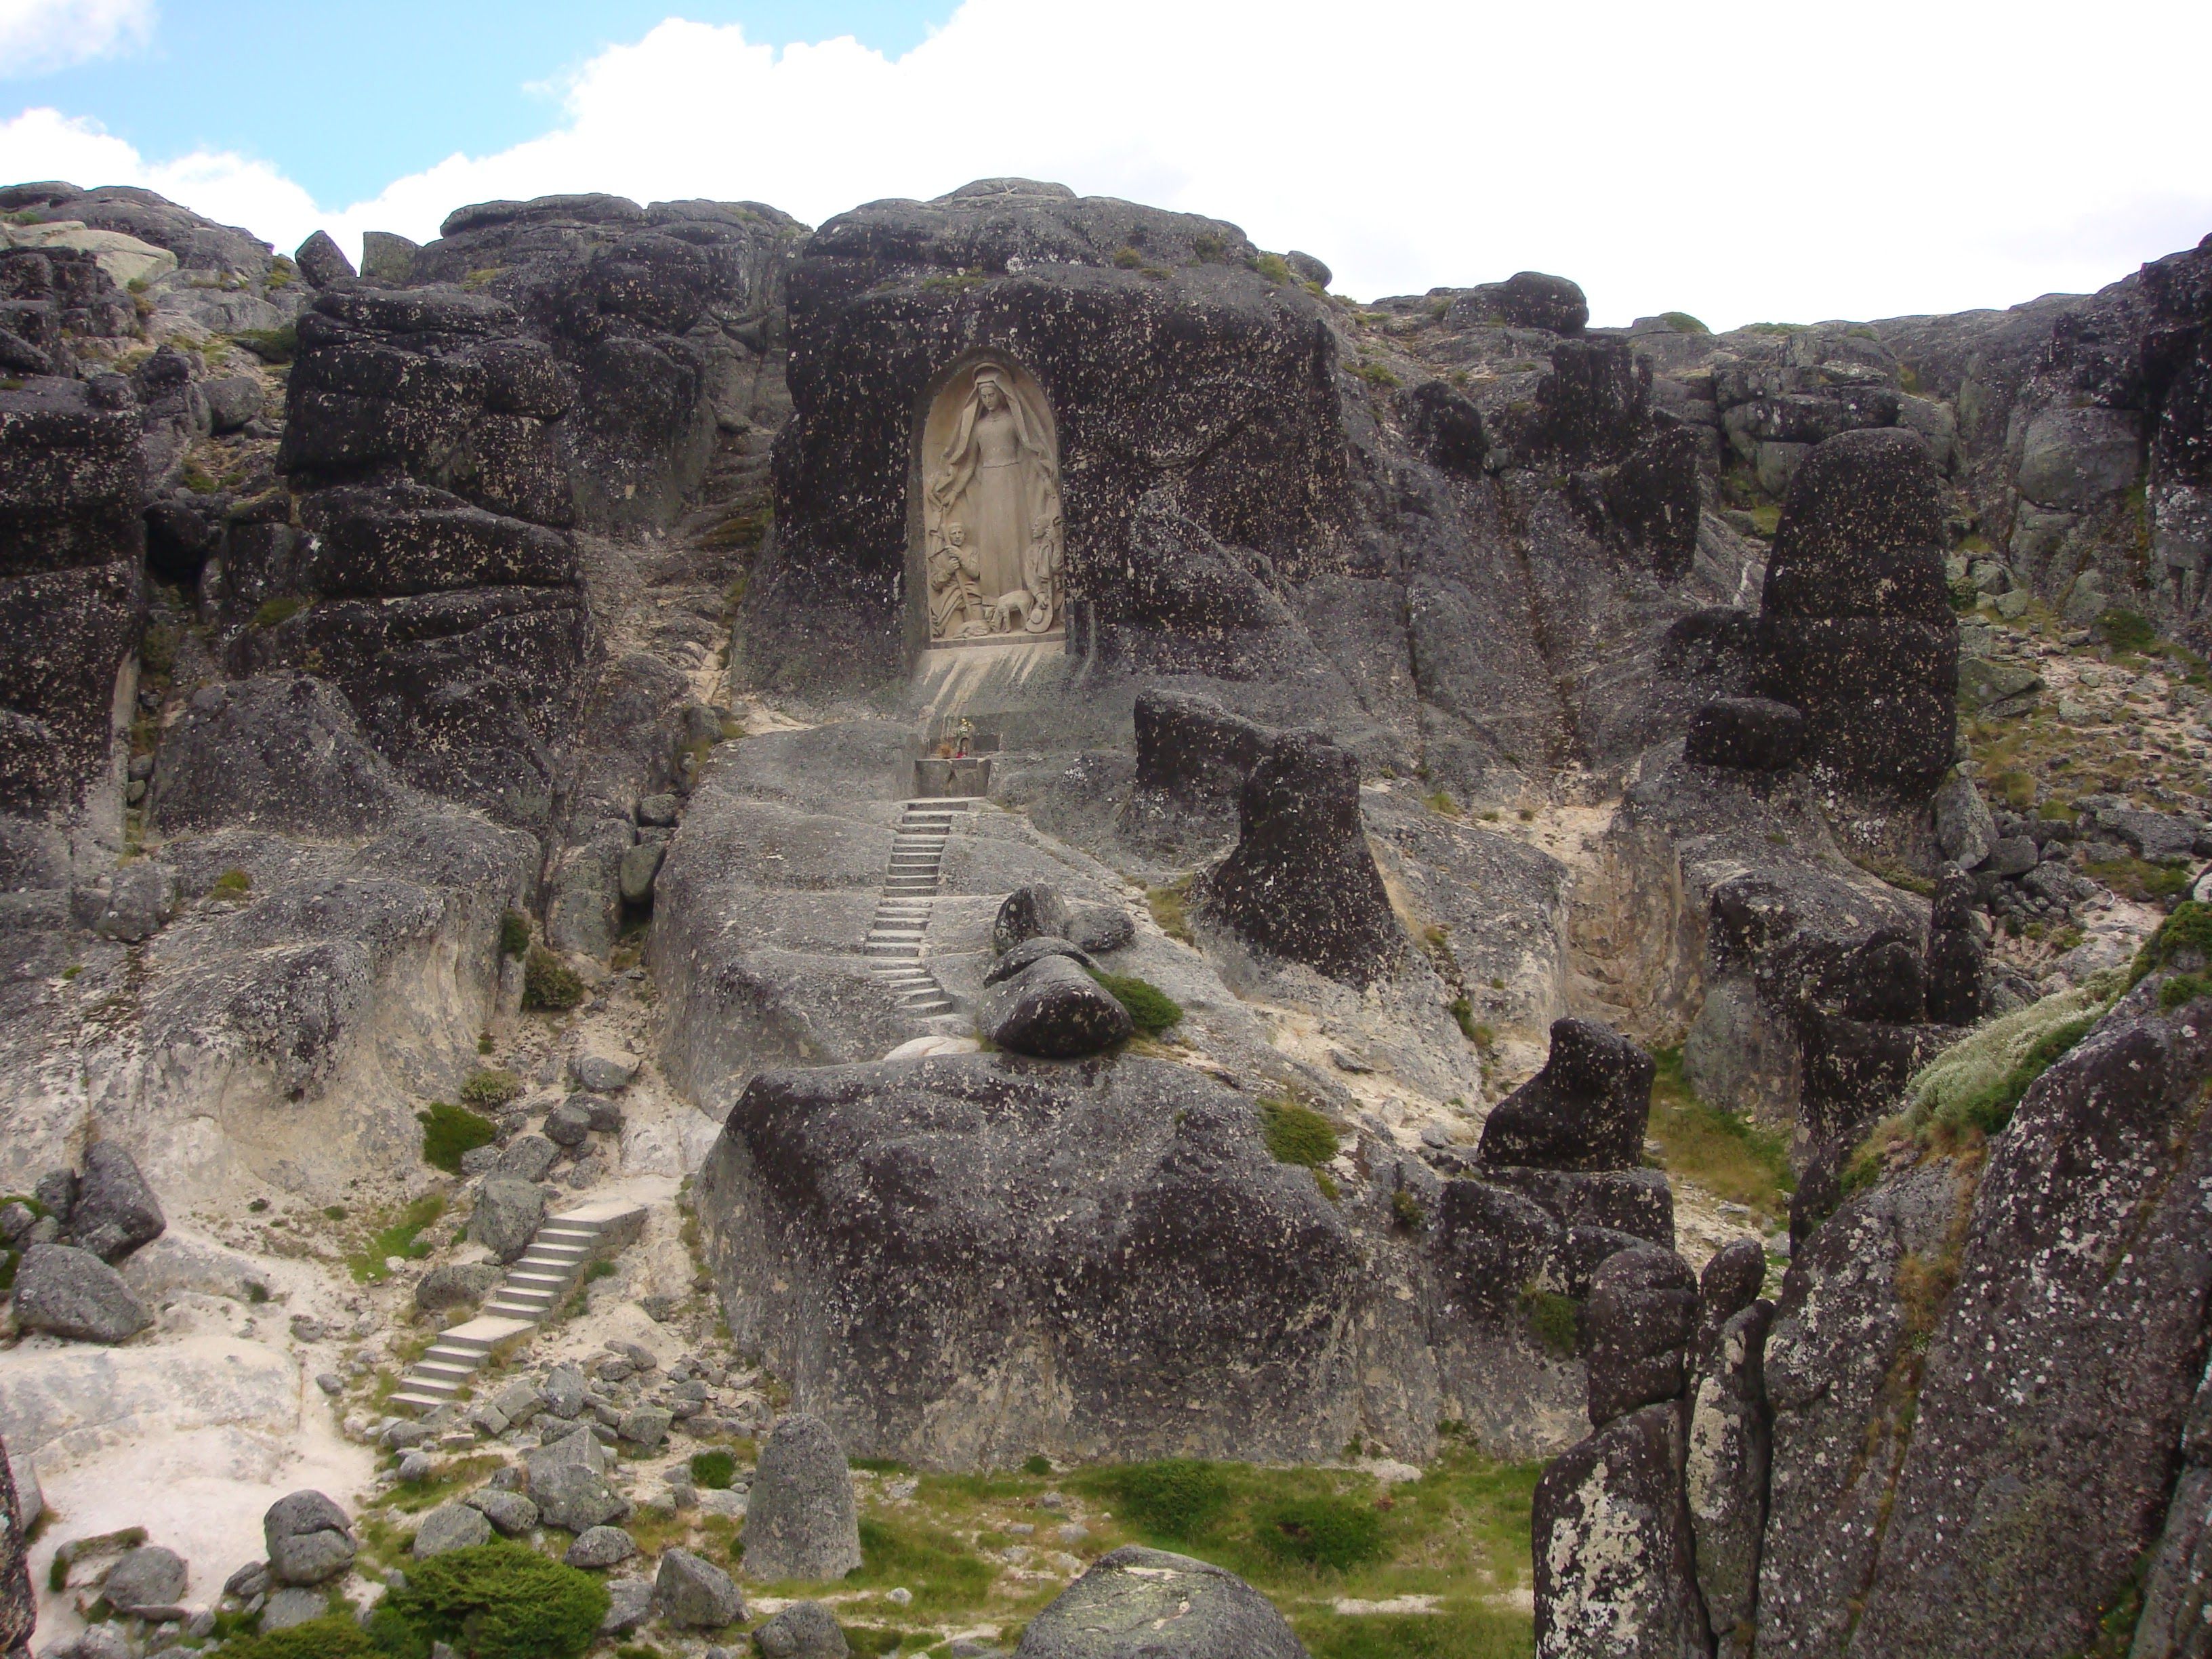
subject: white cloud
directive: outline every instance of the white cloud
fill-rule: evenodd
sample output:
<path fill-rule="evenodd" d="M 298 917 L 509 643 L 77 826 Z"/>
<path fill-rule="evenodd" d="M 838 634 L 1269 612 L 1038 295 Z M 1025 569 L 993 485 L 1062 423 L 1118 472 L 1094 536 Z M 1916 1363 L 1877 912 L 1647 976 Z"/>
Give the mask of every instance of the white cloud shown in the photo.
<path fill-rule="evenodd" d="M 143 45 L 151 33 L 156 11 L 153 0 L 0 0 L 0 79 L 37 75 Z"/>
<path fill-rule="evenodd" d="M 1717 325 L 2008 304 L 2052 289 L 2094 288 L 2212 229 L 2212 182 L 2191 76 L 2212 51 L 2212 10 L 2197 0 L 2112 0 L 2088 27 L 2077 9 L 2032 0 L 2002 5 L 1903 0 L 1753 9 L 1716 0 L 1536 7 L 1522 1 L 1372 0 L 1360 9 L 1286 0 L 1261 12 L 1236 0 L 969 0 L 942 30 L 896 61 L 844 39 L 774 51 L 727 28 L 672 20 L 589 61 L 568 85 L 559 126 L 505 152 L 448 161 L 394 182 L 374 200 L 321 215 L 281 175 L 234 155 L 103 161 L 108 179 L 143 182 L 290 247 L 320 222 L 350 246 L 368 228 L 428 239 L 453 206 L 491 198 L 604 189 L 643 200 L 692 196 L 766 200 L 813 222 L 873 197 L 935 195 L 977 176 L 1016 173 L 1236 220 L 1263 246 L 1307 248 L 1334 266 L 1340 288 L 1365 295 L 1493 279 L 1529 266 L 1581 280 L 1601 321 L 1680 307 Z M 38 176 L 44 147 L 118 145 L 96 131 L 39 112 L 0 129 L 0 177 Z"/>
<path fill-rule="evenodd" d="M 194 151 L 169 162 L 150 163 L 131 144 L 88 119 L 68 118 L 51 107 L 33 108 L 0 125 L 0 181 L 65 179 L 84 187 L 123 183 L 149 188 L 222 223 L 242 225 L 285 249 L 295 246 L 325 219 L 308 192 L 266 163 L 227 152 Z"/>

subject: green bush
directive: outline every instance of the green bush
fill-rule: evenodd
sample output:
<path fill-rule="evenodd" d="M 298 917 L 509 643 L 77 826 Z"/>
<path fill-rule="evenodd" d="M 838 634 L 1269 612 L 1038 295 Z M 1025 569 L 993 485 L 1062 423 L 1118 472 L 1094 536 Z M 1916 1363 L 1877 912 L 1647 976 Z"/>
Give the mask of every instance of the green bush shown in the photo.
<path fill-rule="evenodd" d="M 1694 315 L 1679 311 L 1670 311 L 1660 313 L 1661 319 L 1680 332 L 1694 335 L 1704 335 L 1711 333 L 1711 329 Z"/>
<path fill-rule="evenodd" d="M 1262 253 L 1256 260 L 1254 268 L 1261 276 L 1271 283 L 1280 284 L 1291 280 L 1291 272 L 1286 262 L 1281 256 L 1273 253 Z"/>
<path fill-rule="evenodd" d="M 1391 1199 L 1391 1207 L 1395 1221 L 1408 1231 L 1417 1233 L 1425 1231 L 1427 1221 L 1425 1211 L 1419 1200 L 1410 1189 L 1401 1188 L 1394 1191 Z"/>
<path fill-rule="evenodd" d="M 1123 1006 L 1139 1032 L 1155 1036 L 1177 1024 L 1183 1018 L 1183 1009 L 1163 991 L 1139 976 L 1108 974 L 1093 969 L 1091 975 Z"/>
<path fill-rule="evenodd" d="M 251 876 L 242 869 L 230 869 L 221 873 L 211 884 L 210 894 L 226 898 L 240 898 L 250 892 L 252 886 Z"/>
<path fill-rule="evenodd" d="M 1054 1472 L 1050 1460 L 1042 1454 L 1035 1454 L 1024 1461 L 1022 1466 L 1024 1474 L 1041 1478 L 1048 1476 Z"/>
<path fill-rule="evenodd" d="M 700 1487 L 716 1491 L 728 1490 L 732 1485 L 737 1467 L 734 1456 L 729 1450 L 716 1449 L 696 1453 L 690 1458 L 689 1468 L 693 1481 Z"/>
<path fill-rule="evenodd" d="M 1263 1549 L 1279 1562 L 1340 1571 L 1379 1557 L 1382 1553 L 1382 1520 L 1373 1507 L 1340 1496 L 1326 1495 L 1282 1500 L 1262 1508 L 1255 1518 L 1255 1537 Z"/>
<path fill-rule="evenodd" d="M 501 957 L 518 957 L 524 956 L 530 947 L 532 934 L 531 924 L 527 916 L 519 911 L 509 909 L 503 913 L 501 921 L 499 940 Z"/>
<path fill-rule="evenodd" d="M 1324 1115 L 1286 1098 L 1263 1099 L 1259 1103 L 1264 1139 L 1270 1153 L 1278 1162 L 1318 1168 L 1335 1158 L 1340 1146 L 1334 1127 Z"/>
<path fill-rule="evenodd" d="M 1476 1022 L 1471 1003 L 1465 995 L 1461 995 L 1449 1003 L 1448 1010 L 1469 1042 L 1480 1046 L 1486 1046 L 1478 1034 L 1482 1029 Z"/>
<path fill-rule="evenodd" d="M 408 1565 L 406 1584 L 386 1594 L 372 1629 L 380 1648 L 411 1636 L 415 1643 L 385 1649 L 398 1659 L 424 1659 L 433 1641 L 448 1643 L 461 1659 L 574 1659 L 592 1644 L 611 1602 L 607 1590 L 597 1578 L 517 1544 L 495 1542 L 458 1549 Z"/>
<path fill-rule="evenodd" d="M 506 1070 L 486 1068 L 473 1073 L 464 1083 L 459 1092 L 464 1105 L 481 1110 L 495 1109 L 520 1097 L 524 1091 L 524 1085 L 520 1079 Z"/>
<path fill-rule="evenodd" d="M 1128 1466 L 1109 1473 L 1103 1483 L 1117 1500 L 1120 1512 L 1148 1534 L 1186 1542 L 1194 1540 L 1228 1507 L 1231 1491 L 1224 1472 L 1218 1467 L 1200 1461 L 1176 1459 Z"/>
<path fill-rule="evenodd" d="M 459 1175 L 464 1153 L 492 1142 L 497 1127 L 489 1118 L 447 1103 L 434 1102 L 428 1109 L 416 1115 L 423 1129 L 422 1157 L 427 1163 L 447 1172 Z"/>
<path fill-rule="evenodd" d="M 526 957 L 523 1006 L 526 1008 L 562 1012 L 574 1007 L 583 1000 L 584 987 L 578 975 L 544 945 L 532 945 Z"/>
<path fill-rule="evenodd" d="M 335 1613 L 266 1634 L 248 1636 L 226 1643 L 223 1650 L 228 1659 L 375 1659 L 380 1650 L 350 1615 Z"/>

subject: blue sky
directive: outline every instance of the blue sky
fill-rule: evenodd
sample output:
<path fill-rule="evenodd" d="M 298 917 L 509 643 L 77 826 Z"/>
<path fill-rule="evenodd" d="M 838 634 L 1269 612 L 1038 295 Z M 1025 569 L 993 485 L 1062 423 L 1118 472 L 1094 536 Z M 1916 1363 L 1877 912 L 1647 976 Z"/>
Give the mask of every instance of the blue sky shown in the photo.
<path fill-rule="evenodd" d="M 0 179 L 141 184 L 289 251 L 319 227 L 351 251 L 369 228 L 428 240 L 451 210 L 474 201 L 570 191 L 769 202 L 812 224 L 878 197 L 932 197 L 978 177 L 1017 173 L 1236 222 L 1264 248 L 1316 253 L 1362 299 L 1550 270 L 1581 282 L 1601 324 L 1681 309 L 1717 327 L 2008 306 L 2046 292 L 2091 290 L 2212 231 L 2212 147 L 2200 82 L 2212 51 L 2209 0 L 2101 0 L 2092 21 L 2075 0 L 1803 0 L 1753 9 L 1737 0 L 703 0 L 672 13 L 667 0 L 395 0 L 374 7 L 273 0 L 0 0 Z"/>
<path fill-rule="evenodd" d="M 145 47 L 30 77 L 0 79 L 0 112 L 10 117 L 33 103 L 94 114 L 107 131 L 156 155 L 199 149 L 243 153 L 271 161 L 323 203 L 373 198 L 391 179 L 428 167 L 456 150 L 488 154 L 525 141 L 559 118 L 559 84 L 606 46 L 636 40 L 672 12 L 666 0 L 395 0 L 372 4 L 293 0 L 166 0 Z M 954 0 L 747 0 L 744 4 L 693 0 L 674 10 L 700 22 L 743 25 L 749 37 L 778 46 L 848 33 L 889 57 L 902 56 L 951 14 Z"/>

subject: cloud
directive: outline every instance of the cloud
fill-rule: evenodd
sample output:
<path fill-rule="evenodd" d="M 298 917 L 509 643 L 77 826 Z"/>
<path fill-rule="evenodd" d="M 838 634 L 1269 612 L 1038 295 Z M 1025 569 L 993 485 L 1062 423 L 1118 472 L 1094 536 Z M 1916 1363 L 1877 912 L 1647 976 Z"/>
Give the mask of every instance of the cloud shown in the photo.
<path fill-rule="evenodd" d="M 143 46 L 151 35 L 155 13 L 154 0 L 0 0 L 0 79 L 27 77 Z"/>
<path fill-rule="evenodd" d="M 149 188 L 222 223 L 240 225 L 289 250 L 326 218 L 307 191 L 267 163 L 228 152 L 198 150 L 167 162 L 149 162 L 132 145 L 88 119 L 66 117 L 52 108 L 40 106 L 0 125 L 0 181 L 65 179 L 82 186 L 124 183 Z"/>
<path fill-rule="evenodd" d="M 2110 0 L 2094 29 L 2046 0 L 1991 6 L 1888 0 L 1759 9 L 1717 0 L 1532 7 L 1518 0 L 1374 0 L 1360 9 L 1285 0 L 1261 14 L 1234 0 L 968 0 L 938 33 L 894 61 L 847 38 L 773 49 L 731 27 L 672 20 L 588 61 L 568 82 L 555 129 L 496 155 L 452 157 L 360 203 L 320 214 L 281 175 L 235 155 L 137 166 L 140 180 L 291 246 L 319 222 L 350 247 L 368 228 L 428 239 L 453 206 L 492 198 L 602 189 L 644 200 L 696 196 L 769 201 L 813 223 L 874 197 L 936 195 L 976 177 L 1013 173 L 1237 221 L 1263 246 L 1305 248 L 1331 263 L 1345 290 L 1368 295 L 1496 279 L 1523 267 L 1561 271 L 1583 282 L 1602 322 L 1679 307 L 1718 325 L 2008 304 L 2048 290 L 2091 289 L 2212 228 L 2212 192 L 2191 76 L 2212 49 L 2212 10 L 2197 0 Z M 40 143 L 118 142 L 46 112 L 36 136 L 0 126 L 0 176 L 22 176 Z"/>

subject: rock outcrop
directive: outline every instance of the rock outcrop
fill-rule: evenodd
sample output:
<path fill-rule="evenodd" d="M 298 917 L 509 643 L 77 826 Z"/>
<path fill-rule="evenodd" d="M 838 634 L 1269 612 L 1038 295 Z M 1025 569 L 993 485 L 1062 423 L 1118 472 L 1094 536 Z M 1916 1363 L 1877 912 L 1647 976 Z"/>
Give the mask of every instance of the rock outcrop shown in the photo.
<path fill-rule="evenodd" d="M 1760 609 L 1754 683 L 1759 694 L 1802 710 L 1805 719 L 1804 757 L 1816 777 L 1855 792 L 1883 791 L 1923 798 L 1931 793 L 1951 763 L 1957 678 L 1957 627 L 1944 585 L 1942 512 L 1936 475 L 1919 442 L 1894 429 L 1844 433 L 1814 446 L 1795 473 L 1778 531 Z"/>
<path fill-rule="evenodd" d="M 756 1579 L 836 1581 L 861 1564 L 856 1504 L 845 1453 L 831 1427 L 819 1417 L 799 1413 L 782 1418 L 763 1445 L 748 1501 L 745 1569 Z"/>
<path fill-rule="evenodd" d="M 0 1651 L 12 1659 L 28 1651 L 28 1641 L 35 1628 L 37 1610 L 30 1577 L 25 1510 L 4 1446 L 0 1446 Z"/>
<path fill-rule="evenodd" d="M 1532 1431 L 1558 1444 L 1580 1377 L 1547 1363 L 1521 1322 L 1519 1292 L 1556 1247 L 1558 1226 L 1526 1200 L 1534 1234 L 1434 1194 L 1443 1218 L 1434 1237 L 1409 1237 L 1395 1223 L 1394 1174 L 1339 1206 L 1322 1196 L 1310 1170 L 1271 1158 L 1252 1107 L 1188 1067 L 1131 1057 L 1060 1065 L 999 1054 L 759 1073 L 733 1106 L 697 1189 L 711 1263 L 739 1335 L 787 1369 L 799 1405 L 823 1417 L 850 1451 L 958 1468 L 1049 1455 L 1188 1454 L 1285 1459 L 1325 1455 L 1362 1421 L 1397 1445 L 1421 1447 L 1447 1400 L 1504 1435 Z M 1359 1321 L 1380 1273 L 1423 1289 Z"/>
<path fill-rule="evenodd" d="M 1250 1586 L 1221 1567 L 1171 1553 L 1131 1545 L 1103 1555 L 1027 1626 L 1015 1650 L 1016 1659 L 1135 1659 L 1143 1653 L 1170 1652 L 1182 1659 L 1305 1659 L 1306 1650 L 1281 1614 Z"/>
<path fill-rule="evenodd" d="M 1239 842 L 1225 860 L 1207 872 L 1199 908 L 1259 954 L 1305 965 L 1328 977 L 1364 986 L 1389 973 L 1405 956 L 1406 943 L 1366 842 L 1360 813 L 1358 767 L 1352 754 L 1311 733 L 1285 732 L 1272 738 L 1239 791 Z"/>

